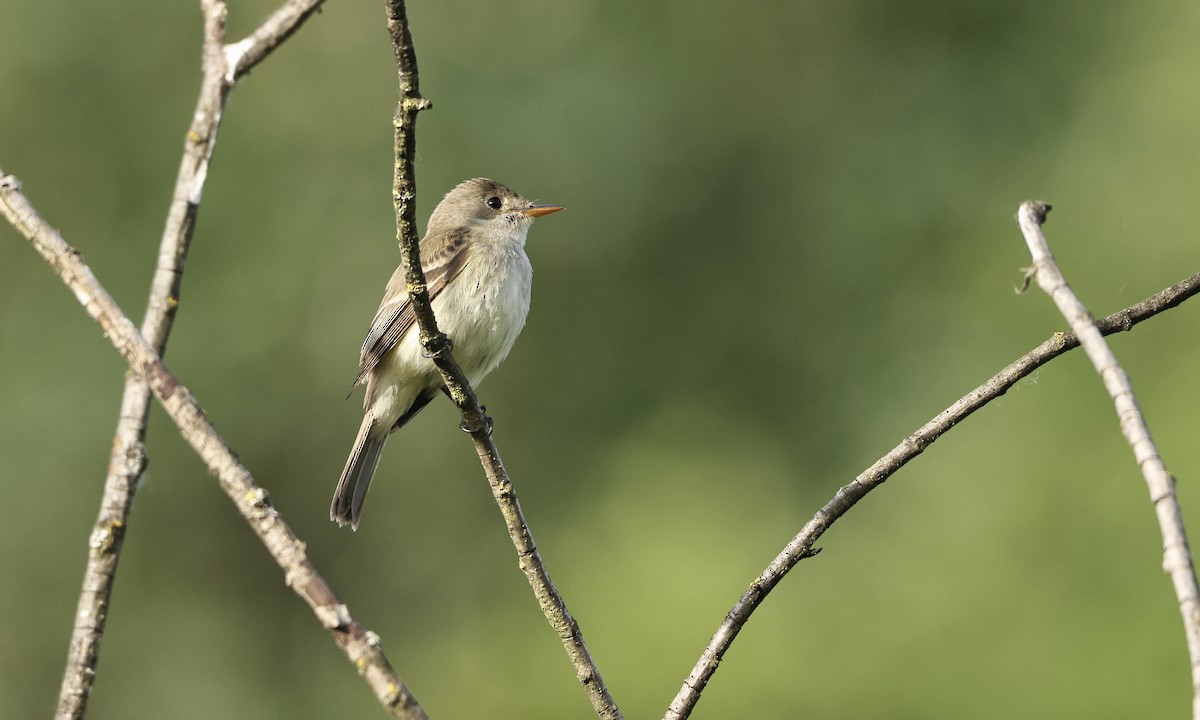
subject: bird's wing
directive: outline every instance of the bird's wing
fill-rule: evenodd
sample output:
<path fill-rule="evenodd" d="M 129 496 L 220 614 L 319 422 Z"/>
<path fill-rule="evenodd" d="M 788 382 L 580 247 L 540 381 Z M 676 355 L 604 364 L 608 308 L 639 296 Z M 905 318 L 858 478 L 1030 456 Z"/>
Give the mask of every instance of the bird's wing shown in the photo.
<path fill-rule="evenodd" d="M 372 322 L 370 330 L 362 347 L 360 358 L 360 370 L 352 386 L 360 384 L 378 363 L 416 323 L 416 317 L 405 288 L 404 269 L 402 265 L 396 270 L 388 284 L 383 300 Z M 447 242 L 427 256 L 423 247 L 422 262 L 431 302 L 461 272 L 467 261 L 469 253 L 465 231 L 456 234 Z"/>

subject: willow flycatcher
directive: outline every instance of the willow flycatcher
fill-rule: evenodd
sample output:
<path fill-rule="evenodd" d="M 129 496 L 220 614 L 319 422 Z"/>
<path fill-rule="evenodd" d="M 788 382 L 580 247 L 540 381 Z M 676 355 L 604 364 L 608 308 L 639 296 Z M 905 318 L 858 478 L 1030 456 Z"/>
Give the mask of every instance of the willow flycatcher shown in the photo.
<path fill-rule="evenodd" d="M 420 245 L 420 258 L 439 329 L 454 341 L 454 356 L 473 387 L 504 360 L 525 323 L 530 304 L 532 268 L 523 248 L 533 219 L 561 210 L 562 206 L 533 204 L 498 182 L 478 177 L 459 184 L 435 207 Z M 393 273 L 360 353 L 360 371 L 352 386 L 365 382 L 364 419 L 337 486 L 330 511 L 331 520 L 357 528 L 366 494 L 388 436 L 412 419 L 444 388 L 442 377 L 430 359 L 423 354 L 417 322 L 406 289 L 403 265 Z"/>

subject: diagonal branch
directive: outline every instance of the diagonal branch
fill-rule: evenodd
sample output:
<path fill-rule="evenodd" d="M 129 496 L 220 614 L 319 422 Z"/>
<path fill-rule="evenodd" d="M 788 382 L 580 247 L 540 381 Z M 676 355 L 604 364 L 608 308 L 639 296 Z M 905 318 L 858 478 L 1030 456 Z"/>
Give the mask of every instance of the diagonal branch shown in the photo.
<path fill-rule="evenodd" d="M 1175 480 L 1169 473 L 1152 439 L 1128 377 L 1102 336 L 1090 313 L 1074 293 L 1057 266 L 1041 228 L 1050 209 L 1048 204 L 1027 200 L 1019 208 L 1017 219 L 1031 253 L 1034 265 L 1028 270 L 1070 324 L 1113 401 L 1122 432 L 1129 444 L 1147 485 L 1159 524 L 1164 548 L 1163 569 L 1171 579 L 1182 616 L 1193 681 L 1193 718 L 1200 720 L 1200 594 L 1189 548 L 1180 505 L 1175 489 Z"/>
<path fill-rule="evenodd" d="M 186 136 L 141 330 L 155 353 L 163 356 L 178 305 L 183 270 L 195 226 L 195 222 L 225 103 L 237 80 L 287 38 L 322 4 L 323 0 L 289 0 L 245 40 L 226 47 L 225 42 L 226 7 L 222 0 L 201 0 L 204 15 L 203 78 L 192 121 Z M 135 373 L 128 373 L 126 381 L 99 513 L 89 540 L 89 550 L 56 716 L 59 720 L 82 719 L 94 680 L 116 571 L 137 483 L 147 464 L 144 443 L 151 393 L 145 381 Z"/>
<path fill-rule="evenodd" d="M 529 530 L 514 489 L 491 437 L 491 428 L 472 388 L 451 353 L 450 342 L 438 329 L 430 304 L 425 277 L 420 265 L 419 241 L 415 221 L 415 184 L 413 162 L 415 147 L 415 124 L 417 113 L 431 104 L 420 95 L 416 59 L 408 24 L 404 0 L 386 0 L 389 28 L 397 61 L 400 98 L 395 116 L 395 169 L 393 197 L 397 215 L 397 233 L 406 272 L 406 287 L 419 324 L 421 342 L 440 372 L 452 399 L 463 414 L 463 427 L 470 432 L 490 486 L 518 555 L 520 566 L 532 588 L 544 615 L 562 642 L 581 682 L 598 716 L 607 720 L 618 720 L 622 717 L 587 648 L 580 629 L 551 580 Z"/>
<path fill-rule="evenodd" d="M 286 584 L 305 601 L 392 716 L 403 720 L 428 720 L 423 710 L 390 665 L 381 648 L 378 636 L 362 627 L 339 600 L 306 555 L 305 545 L 283 521 L 264 489 L 258 486 L 205 416 L 194 396 L 165 366 L 158 355 L 98 281 L 78 254 L 36 211 L 21 192 L 18 180 L 0 171 L 0 212 L 29 240 L 71 290 L 133 370 L 143 378 L 168 415 L 255 532 L 284 573 Z"/>
<path fill-rule="evenodd" d="M 325 0 L 286 0 L 283 4 L 243 40 L 225 46 L 226 64 L 225 82 L 230 88 L 285 41 L 292 36 L 311 15 L 319 11 Z M 211 4 L 223 4 L 223 0 L 201 0 L 206 9 Z"/>
<path fill-rule="evenodd" d="M 770 592 L 798 562 L 821 551 L 813 545 L 826 530 L 869 492 L 879 486 L 951 428 L 993 400 L 1001 396 L 1016 383 L 1053 359 L 1079 346 L 1079 340 L 1072 332 L 1055 334 L 1025 355 L 1015 361 L 937 415 L 838 491 L 784 548 L 751 585 L 727 614 L 669 707 L 663 720 L 682 720 L 690 716 L 704 688 L 715 672 L 724 655 L 744 625 Z M 1131 330 L 1138 323 L 1177 306 L 1200 292 L 1200 274 L 1196 274 L 1096 323 L 1100 333 L 1107 335 Z"/>

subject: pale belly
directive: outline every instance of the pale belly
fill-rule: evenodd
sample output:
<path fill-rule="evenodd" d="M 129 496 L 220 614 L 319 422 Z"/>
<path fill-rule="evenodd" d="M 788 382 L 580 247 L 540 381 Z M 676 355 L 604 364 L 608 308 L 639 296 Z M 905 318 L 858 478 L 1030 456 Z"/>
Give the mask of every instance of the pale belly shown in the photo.
<path fill-rule="evenodd" d="M 523 252 L 504 256 L 503 261 L 488 263 L 472 262 L 434 299 L 433 306 L 439 329 L 453 340 L 453 354 L 472 386 L 476 386 L 506 358 L 524 325 L 530 306 L 531 267 Z M 393 421 L 407 410 L 415 399 L 427 389 L 441 386 L 442 380 L 432 361 L 424 356 L 415 327 L 383 358 L 376 370 L 366 401 L 375 417 Z"/>

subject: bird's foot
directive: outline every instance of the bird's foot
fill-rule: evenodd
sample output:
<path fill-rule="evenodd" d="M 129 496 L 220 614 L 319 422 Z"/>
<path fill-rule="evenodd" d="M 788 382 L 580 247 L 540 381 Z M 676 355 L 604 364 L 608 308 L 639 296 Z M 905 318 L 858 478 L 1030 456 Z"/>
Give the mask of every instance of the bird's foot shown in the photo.
<path fill-rule="evenodd" d="M 453 349 L 454 342 L 448 335 L 440 334 L 440 338 L 436 338 L 431 342 L 423 346 L 421 353 L 424 358 L 431 359 L 442 356 Z"/>
<path fill-rule="evenodd" d="M 486 414 L 486 406 L 480 406 L 482 420 L 486 428 L 486 433 L 489 437 L 493 432 L 494 423 L 493 418 Z M 465 432 L 474 434 L 480 428 L 473 423 L 468 422 L 467 418 L 463 418 L 460 422 L 460 428 Z"/>

